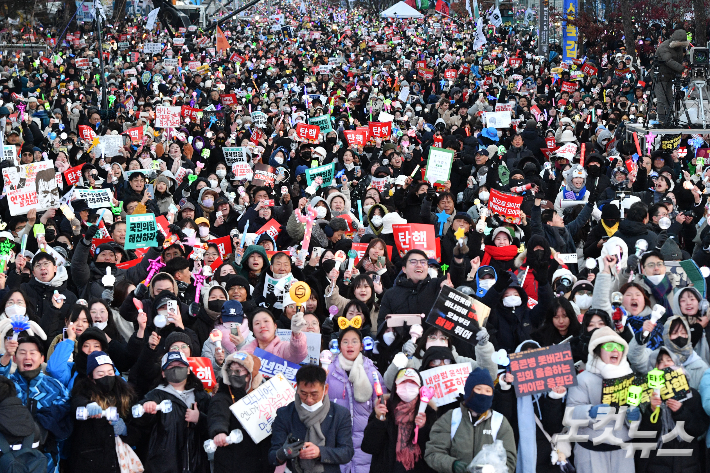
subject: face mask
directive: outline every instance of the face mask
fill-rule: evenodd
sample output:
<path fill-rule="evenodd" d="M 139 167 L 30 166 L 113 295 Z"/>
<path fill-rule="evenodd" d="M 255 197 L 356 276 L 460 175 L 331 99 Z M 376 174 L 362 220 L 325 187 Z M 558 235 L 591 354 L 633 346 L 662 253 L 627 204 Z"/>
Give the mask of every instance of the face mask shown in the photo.
<path fill-rule="evenodd" d="M 165 370 L 165 378 L 169 383 L 178 384 L 186 380 L 189 372 L 189 367 L 173 367 Z"/>
<path fill-rule="evenodd" d="M 207 208 L 211 208 L 213 206 L 214 200 L 212 199 L 206 199 L 202 201 L 203 205 L 203 206 Z M 215 180 L 215 187 L 217 185 Z"/>
<path fill-rule="evenodd" d="M 485 192 L 485 191 L 479 193 L 479 199 L 483 202 L 487 202 L 489 198 L 489 192 Z"/>
<path fill-rule="evenodd" d="M 363 207 L 365 214 L 366 216 L 369 212 L 369 210 L 374 206 L 372 205 L 367 205 Z"/>
<path fill-rule="evenodd" d="M 210 186 L 212 188 L 217 188 L 219 184 L 220 183 L 216 180 L 212 179 L 209 180 Z"/>
<path fill-rule="evenodd" d="M 688 338 L 686 337 L 678 337 L 671 341 L 675 344 L 680 348 L 681 348 L 685 347 L 688 342 Z"/>
<path fill-rule="evenodd" d="M 228 378 L 230 385 L 237 388 L 244 388 L 246 384 L 246 375 L 229 375 Z"/>
<path fill-rule="evenodd" d="M 103 393 L 107 393 L 111 391 L 115 384 L 115 376 L 105 376 L 94 380 L 95 383 Z"/>
<path fill-rule="evenodd" d="M 496 280 L 494 279 L 485 279 L 483 280 L 479 280 L 479 287 L 487 291 L 495 284 Z"/>
<path fill-rule="evenodd" d="M 201 237 L 205 237 L 209 235 L 209 233 L 210 229 L 207 227 L 199 227 L 199 234 Z"/>
<path fill-rule="evenodd" d="M 519 179 L 511 179 L 510 182 L 511 187 L 520 186 L 524 185 L 523 184 L 523 180 Z"/>
<path fill-rule="evenodd" d="M 277 157 L 274 157 L 274 161 L 278 164 L 283 164 L 283 157 L 279 156 L 275 156 Z"/>
<path fill-rule="evenodd" d="M 429 268 L 428 270 L 428 274 L 430 278 L 434 279 L 434 278 L 438 277 L 438 271 L 434 268 Z"/>
<path fill-rule="evenodd" d="M 327 137 L 326 140 L 327 143 L 331 144 L 335 144 L 337 141 L 337 137 Z"/>
<path fill-rule="evenodd" d="M 661 283 L 665 276 L 665 274 L 661 274 L 663 275 L 650 275 L 646 276 L 647 278 L 652 284 L 657 285 Z"/>
<path fill-rule="evenodd" d="M 407 111 L 409 112 L 405 112 L 405 115 L 409 118 L 411 118 L 413 114 L 411 113 L 413 112 Z"/>
<path fill-rule="evenodd" d="M 521 297 L 519 295 L 515 295 L 513 296 L 508 296 L 503 298 L 503 306 L 508 307 L 512 308 L 520 306 L 522 303 Z"/>
<path fill-rule="evenodd" d="M 380 215 L 376 215 L 372 217 L 371 222 L 375 227 L 379 227 L 382 225 L 383 217 L 380 216 Z"/>
<path fill-rule="evenodd" d="M 301 406 L 307 411 L 312 413 L 315 412 L 323 406 L 323 398 L 319 401 L 320 402 L 313 404 L 315 405 L 310 406 L 304 403 L 301 403 Z M 325 395 L 326 394 L 324 393 L 323 397 Z"/>
<path fill-rule="evenodd" d="M 317 218 L 322 219 L 326 217 L 327 210 L 326 208 L 321 206 L 316 209 L 317 214 Z"/>
<path fill-rule="evenodd" d="M 343 166 L 349 171 L 351 171 L 355 166 L 355 164 L 353 163 L 347 163 Z"/>
<path fill-rule="evenodd" d="M 208 309 L 214 312 L 221 312 L 222 307 L 225 302 L 224 300 L 214 300 L 208 302 Z"/>
<path fill-rule="evenodd" d="M 590 177 L 598 177 L 600 174 L 600 167 L 598 166 L 589 166 L 588 169 L 588 173 Z"/>
<path fill-rule="evenodd" d="M 492 395 L 474 394 L 465 402 L 465 406 L 472 411 L 479 415 L 484 413 L 490 409 L 492 405 L 493 397 Z"/>
<path fill-rule="evenodd" d="M 383 340 L 385 343 L 385 344 L 389 346 L 390 345 L 394 342 L 395 338 L 395 336 L 394 332 L 388 332 L 384 334 L 383 335 Z"/>
<path fill-rule="evenodd" d="M 576 295 L 575 298 L 575 302 L 577 305 L 581 310 L 585 310 L 591 307 L 592 301 L 592 296 L 588 295 Z"/>
<path fill-rule="evenodd" d="M 421 112 L 422 108 L 421 107 L 417 107 L 415 108 L 416 112 Z"/>
<path fill-rule="evenodd" d="M 225 178 L 226 176 L 226 170 L 221 169 L 217 169 L 219 170 L 216 170 L 216 175 L 221 179 Z"/>
<path fill-rule="evenodd" d="M 54 229 L 47 229 L 45 235 L 45 240 L 49 241 L 53 241 L 55 239 L 56 235 L 56 233 Z"/>
<path fill-rule="evenodd" d="M 107 326 L 107 322 L 95 322 L 93 325 L 93 326 L 98 328 L 103 331 Z"/>
<path fill-rule="evenodd" d="M 396 392 L 402 401 L 406 403 L 410 402 L 417 398 L 420 391 L 418 386 L 410 382 L 406 382 L 399 384 L 396 388 Z"/>
<path fill-rule="evenodd" d="M 167 317 L 163 314 L 159 313 L 153 320 L 154 325 L 158 328 L 162 328 L 166 326 L 167 322 Z"/>
<path fill-rule="evenodd" d="M 17 305 L 18 304 L 14 304 L 5 308 L 5 313 L 8 317 L 19 316 L 24 316 L 26 312 L 26 307 Z"/>

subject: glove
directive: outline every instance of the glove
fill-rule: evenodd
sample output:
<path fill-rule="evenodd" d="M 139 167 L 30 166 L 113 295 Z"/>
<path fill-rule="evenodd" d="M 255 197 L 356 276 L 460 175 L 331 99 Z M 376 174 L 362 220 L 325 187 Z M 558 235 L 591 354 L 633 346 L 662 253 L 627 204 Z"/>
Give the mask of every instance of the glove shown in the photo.
<path fill-rule="evenodd" d="M 429 187 L 427 191 L 427 199 L 433 201 L 436 194 L 436 190 L 433 187 Z"/>
<path fill-rule="evenodd" d="M 548 284 L 549 282 L 548 278 L 549 270 L 548 272 L 548 267 L 543 265 L 543 266 L 536 268 L 535 269 L 534 276 L 540 285 Z"/>
<path fill-rule="evenodd" d="M 469 250 L 468 246 L 464 244 L 464 245 L 455 244 L 453 251 L 453 255 L 456 257 L 462 257 L 468 254 Z"/>
<path fill-rule="evenodd" d="M 328 335 L 332 333 L 334 328 L 334 323 L 332 318 L 326 318 L 321 325 L 321 332 L 326 335 Z"/>
<path fill-rule="evenodd" d="M 116 421 L 110 423 L 113 427 L 115 436 L 118 436 L 123 435 L 123 436 L 127 435 L 127 428 L 125 422 L 119 417 L 120 418 Z"/>
<path fill-rule="evenodd" d="M 466 473 L 467 471 L 467 467 L 466 463 L 462 461 L 456 460 L 453 464 L 452 471 L 453 469 L 453 473 Z"/>
<path fill-rule="evenodd" d="M 636 272 L 638 271 L 639 259 L 635 254 L 632 254 L 628 256 L 627 263 L 627 267 L 629 271 L 633 271 Z"/>
<path fill-rule="evenodd" d="M 177 235 L 180 240 L 182 241 L 185 237 L 181 229 L 178 225 L 174 224 L 168 225 L 168 229 L 171 234 Z"/>
<path fill-rule="evenodd" d="M 144 284 L 140 283 L 142 284 L 138 284 L 134 290 L 134 297 L 140 299 L 144 299 L 148 297 L 148 292 L 149 292 L 148 288 L 149 287 Z"/>
<path fill-rule="evenodd" d="M 590 418 L 595 419 L 600 415 L 605 415 L 608 413 L 606 412 L 600 412 L 600 410 L 611 407 L 607 404 L 597 404 L 599 405 L 595 405 L 590 408 L 589 415 Z"/>
<path fill-rule="evenodd" d="M 489 342 L 490 335 L 485 327 L 481 328 L 480 328 L 476 335 L 477 345 L 482 346 Z"/>
<path fill-rule="evenodd" d="M 496 282 L 493 287 L 497 292 L 503 292 L 509 285 L 511 281 L 511 276 L 509 272 L 505 271 L 501 271 L 498 275 Z"/>
<path fill-rule="evenodd" d="M 282 446 L 282 448 L 277 451 L 276 456 L 277 460 L 282 464 L 288 460 L 295 459 L 299 454 L 304 442 L 302 441 L 292 441 L 294 440 L 290 434 L 289 436 Z"/>
<path fill-rule="evenodd" d="M 90 225 L 84 235 L 85 240 L 89 242 L 93 239 L 97 232 L 98 232 L 99 228 L 97 225 Z"/>
<path fill-rule="evenodd" d="M 298 312 L 292 316 L 291 323 L 291 331 L 295 334 L 299 333 L 306 327 L 306 323 L 304 318 L 304 314 L 302 312 Z"/>
<path fill-rule="evenodd" d="M 402 348 L 402 352 L 409 357 L 413 355 L 415 353 L 416 347 L 412 340 L 407 340 L 409 341 L 405 342 Z"/>
<path fill-rule="evenodd" d="M 641 418 L 641 413 L 639 408 L 637 407 L 632 407 L 626 411 L 626 417 L 629 422 L 639 421 Z"/>
<path fill-rule="evenodd" d="M 165 236 L 160 229 L 156 229 L 156 236 L 157 246 L 158 248 L 162 248 L 163 244 L 165 241 Z"/>
<path fill-rule="evenodd" d="M 87 411 L 87 415 L 90 417 L 102 415 L 103 411 L 101 407 L 95 402 L 91 402 L 93 403 L 89 403 L 86 407 Z"/>
<path fill-rule="evenodd" d="M 189 307 L 189 313 L 192 317 L 196 317 L 198 314 L 200 309 L 200 305 L 198 303 L 194 302 L 192 302 Z"/>

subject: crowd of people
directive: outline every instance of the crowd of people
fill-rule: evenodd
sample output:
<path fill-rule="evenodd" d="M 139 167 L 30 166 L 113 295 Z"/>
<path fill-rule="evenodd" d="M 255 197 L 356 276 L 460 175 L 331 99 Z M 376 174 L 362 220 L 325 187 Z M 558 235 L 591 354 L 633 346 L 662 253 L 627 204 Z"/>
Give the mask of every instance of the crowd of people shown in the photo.
<path fill-rule="evenodd" d="M 463 473 L 497 462 L 496 472 L 704 472 L 710 455 L 710 334 L 705 279 L 710 261 L 710 232 L 707 225 L 709 136 L 690 131 L 676 135 L 630 134 L 628 124 L 666 121 L 668 104 L 657 93 L 650 67 L 656 50 L 674 50 L 663 67 L 682 75 L 687 25 L 639 25 L 637 51 L 626 51 L 622 38 L 601 44 L 587 38 L 584 59 L 562 60 L 558 50 L 538 57 L 537 35 L 528 24 L 503 25 L 491 17 L 454 19 L 437 13 L 410 20 L 376 18 L 364 10 L 286 4 L 259 19 L 231 20 L 212 32 L 182 28 L 141 17 L 106 19 L 102 65 L 92 23 L 74 21 L 54 27 L 7 25 L 4 43 L 47 42 L 44 54 L 4 53 L 0 62 L 3 196 L 0 213 L 0 466 L 23 465 L 31 472 L 244 472 L 365 473 L 372 471 Z M 255 441 L 234 412 L 234 405 L 268 382 L 263 353 L 295 365 L 295 400 L 278 410 L 266 439 Z M 568 347 L 575 365 L 574 382 L 521 396 L 507 355 L 557 346 Z M 609 381 L 634 375 L 645 379 L 654 369 L 686 377 L 683 400 L 653 391 L 638 404 L 610 403 L 602 394 Z M 469 337 L 426 320 L 445 286 L 491 312 L 483 326 L 474 323 Z M 425 371 L 449 365 L 465 366 L 457 398 L 446 404 L 425 395 Z M 194 359 L 206 359 L 214 378 L 194 369 Z M 288 289 L 304 281 L 309 293 L 303 301 Z M 157 227 L 132 224 L 139 214 Z M 635 439 L 649 451 L 628 449 Z M 313 357 L 308 339 L 320 341 Z M 598 427 L 613 418 L 614 431 Z"/>

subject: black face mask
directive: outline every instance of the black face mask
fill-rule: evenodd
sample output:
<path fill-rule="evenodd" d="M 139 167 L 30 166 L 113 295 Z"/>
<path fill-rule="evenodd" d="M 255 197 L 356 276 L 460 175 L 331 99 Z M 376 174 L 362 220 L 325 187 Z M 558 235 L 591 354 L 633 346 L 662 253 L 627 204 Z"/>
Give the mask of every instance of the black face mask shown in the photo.
<path fill-rule="evenodd" d="M 678 337 L 671 341 L 675 344 L 680 348 L 681 348 L 685 347 L 688 342 L 688 338 L 686 337 Z"/>
<path fill-rule="evenodd" d="M 107 393 L 111 391 L 115 384 L 115 376 L 105 376 L 101 378 L 95 379 L 94 380 L 95 383 L 103 393 Z"/>
<path fill-rule="evenodd" d="M 327 143 L 330 144 L 335 144 L 337 141 L 337 137 L 327 137 L 326 140 Z"/>
<path fill-rule="evenodd" d="M 45 240 L 48 242 L 54 241 L 54 240 L 56 237 L 56 232 L 55 230 L 50 228 L 51 229 L 46 229 L 45 236 Z"/>
<path fill-rule="evenodd" d="M 523 180 L 521 179 L 511 179 L 510 182 L 511 187 L 523 186 Z"/>
<path fill-rule="evenodd" d="M 94 264 L 98 270 L 99 269 L 102 273 L 105 273 L 107 267 L 111 267 L 112 271 L 112 273 L 115 273 L 115 264 L 110 263 L 106 262 L 95 262 Z"/>
<path fill-rule="evenodd" d="M 588 169 L 588 173 L 590 177 L 596 177 L 600 176 L 601 172 L 601 170 L 599 166 L 593 165 L 595 166 L 589 166 Z"/>
<path fill-rule="evenodd" d="M 165 376 L 166 380 L 170 383 L 178 384 L 186 380 L 189 372 L 189 367 L 173 367 L 165 370 Z"/>
<path fill-rule="evenodd" d="M 244 388 L 246 384 L 246 375 L 229 375 L 228 377 L 230 385 L 236 388 Z"/>
<path fill-rule="evenodd" d="M 208 309 L 214 312 L 221 312 L 222 307 L 225 302 L 224 300 L 214 300 L 208 302 Z"/>

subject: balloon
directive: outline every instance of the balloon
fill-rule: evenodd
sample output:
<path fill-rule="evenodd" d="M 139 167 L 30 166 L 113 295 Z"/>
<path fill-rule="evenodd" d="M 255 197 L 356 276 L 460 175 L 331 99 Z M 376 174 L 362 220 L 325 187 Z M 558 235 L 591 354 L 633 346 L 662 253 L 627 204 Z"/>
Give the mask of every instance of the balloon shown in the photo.
<path fill-rule="evenodd" d="M 48 136 L 52 141 L 56 139 L 57 136 L 55 132 L 50 132 Z"/>
<path fill-rule="evenodd" d="M 292 300 L 299 306 L 305 303 L 309 299 L 311 294 L 311 290 L 310 286 L 306 282 L 299 281 L 292 284 L 289 291 Z"/>

